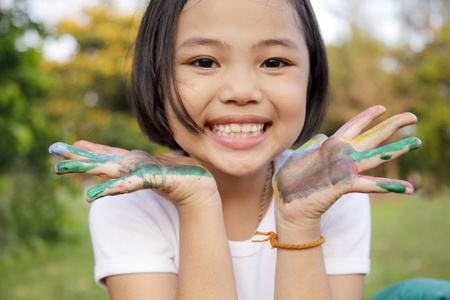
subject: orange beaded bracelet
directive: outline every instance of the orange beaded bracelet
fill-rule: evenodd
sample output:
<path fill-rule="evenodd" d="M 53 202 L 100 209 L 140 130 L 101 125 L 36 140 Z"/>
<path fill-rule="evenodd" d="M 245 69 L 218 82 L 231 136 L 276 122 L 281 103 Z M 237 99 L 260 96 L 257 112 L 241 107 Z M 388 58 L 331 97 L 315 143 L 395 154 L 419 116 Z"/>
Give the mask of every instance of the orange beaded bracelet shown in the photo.
<path fill-rule="evenodd" d="M 257 231 L 256 231 L 255 235 L 262 235 L 269 236 L 269 237 L 263 240 L 252 240 L 252 242 L 263 242 L 270 241 L 272 248 L 278 248 L 292 250 L 300 250 L 304 249 L 313 248 L 322 245 L 325 241 L 325 237 L 321 236 L 320 240 L 317 241 L 309 244 L 297 245 L 291 244 L 287 244 L 278 242 L 277 235 L 276 233 L 272 232 L 265 233 Z"/>

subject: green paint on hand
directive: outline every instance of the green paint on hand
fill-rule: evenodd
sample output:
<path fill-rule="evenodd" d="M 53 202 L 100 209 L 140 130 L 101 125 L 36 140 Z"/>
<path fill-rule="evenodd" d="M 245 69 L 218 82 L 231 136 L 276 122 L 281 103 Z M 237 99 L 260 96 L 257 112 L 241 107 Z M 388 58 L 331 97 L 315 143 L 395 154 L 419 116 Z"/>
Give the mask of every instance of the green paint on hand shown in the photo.
<path fill-rule="evenodd" d="M 91 200 L 98 198 L 105 190 L 113 185 L 117 180 L 111 180 L 103 184 L 98 185 L 88 190 L 86 194 L 90 201 Z"/>
<path fill-rule="evenodd" d="M 422 144 L 421 140 L 415 137 L 411 137 L 406 140 L 411 140 L 409 151 L 412 151 L 417 149 L 421 147 L 422 145 Z"/>
<path fill-rule="evenodd" d="M 212 178 L 212 175 L 205 168 L 194 166 L 176 166 L 174 167 L 168 167 L 167 170 L 167 174 L 176 175 L 199 176 L 209 177 Z"/>
<path fill-rule="evenodd" d="M 87 191 L 87 194 L 86 194 L 89 200 L 94 200 L 92 199 L 98 198 L 99 195 L 104 192 L 105 189 L 104 188 L 100 188 L 97 186 L 95 186 Z"/>
<path fill-rule="evenodd" d="M 376 185 L 381 188 L 390 192 L 399 193 L 404 193 L 406 192 L 406 188 L 403 184 L 396 182 L 392 181 L 389 181 L 385 182 L 377 182 Z"/>
<path fill-rule="evenodd" d="M 190 176 L 196 176 L 213 177 L 205 168 L 197 166 L 181 165 L 169 166 L 171 165 L 162 165 L 151 163 L 147 163 L 149 164 L 142 165 L 140 169 L 139 168 L 140 173 L 144 174 L 153 175 L 161 175 Z"/>
<path fill-rule="evenodd" d="M 351 153 L 352 160 L 355 162 L 358 162 L 362 160 L 369 159 L 376 156 L 387 157 L 386 153 L 400 151 L 407 146 L 409 151 L 413 151 L 421 146 L 421 141 L 417 138 L 411 137 L 388 145 L 386 145 L 378 148 L 372 149 L 366 151 L 358 152 L 355 151 Z"/>
<path fill-rule="evenodd" d="M 57 164 L 57 173 L 59 174 L 72 173 L 85 173 L 89 171 L 98 167 L 98 164 L 86 164 L 75 160 L 73 161 L 63 161 Z"/>
<path fill-rule="evenodd" d="M 142 179 L 142 187 L 148 189 L 169 191 L 170 186 L 166 180 L 166 176 L 174 175 L 175 176 L 196 176 L 213 177 L 205 168 L 194 166 L 170 166 L 162 168 L 160 165 L 152 164 L 148 164 L 142 168 L 126 176 L 116 179 L 110 180 L 105 183 L 96 186 L 88 190 L 86 195 L 90 202 L 93 200 L 104 196 L 105 191 L 113 186 L 120 181 L 124 182 L 130 177 L 137 176 Z M 157 180 L 156 176 L 161 176 L 161 178 Z"/>
<path fill-rule="evenodd" d="M 392 155 L 383 155 L 385 156 L 381 156 L 380 159 L 383 160 L 388 160 L 392 158 Z"/>

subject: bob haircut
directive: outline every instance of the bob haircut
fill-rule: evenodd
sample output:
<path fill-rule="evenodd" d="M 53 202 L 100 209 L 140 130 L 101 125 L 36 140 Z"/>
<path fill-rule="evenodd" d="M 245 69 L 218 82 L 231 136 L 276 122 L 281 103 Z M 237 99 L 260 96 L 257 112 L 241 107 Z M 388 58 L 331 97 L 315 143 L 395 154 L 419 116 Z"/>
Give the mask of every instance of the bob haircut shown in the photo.
<path fill-rule="evenodd" d="M 131 92 L 131 106 L 144 133 L 152 140 L 160 144 L 176 149 L 180 148 L 174 139 L 166 117 L 165 107 L 167 99 L 179 121 L 189 130 L 194 133 L 203 134 L 204 130 L 189 115 L 183 103 L 177 88 L 174 63 L 175 57 L 175 40 L 178 19 L 187 0 L 151 0 L 142 19 L 138 35 L 136 41 L 133 62 Z M 285 0 L 290 2 L 297 15 L 300 28 L 305 36 L 310 62 L 310 71 L 307 92 L 307 98 L 305 124 L 296 142 L 304 141 L 310 138 L 318 131 L 326 112 L 328 101 L 329 77 L 328 64 L 326 51 L 317 21 L 309 0 Z M 175 96 L 170 92 L 174 86 Z"/>

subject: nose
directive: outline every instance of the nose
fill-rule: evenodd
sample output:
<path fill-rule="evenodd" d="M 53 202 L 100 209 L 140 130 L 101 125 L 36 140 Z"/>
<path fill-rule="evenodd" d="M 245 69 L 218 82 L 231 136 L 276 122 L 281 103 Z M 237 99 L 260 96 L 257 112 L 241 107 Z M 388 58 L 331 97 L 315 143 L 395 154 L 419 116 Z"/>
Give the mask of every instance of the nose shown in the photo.
<path fill-rule="evenodd" d="M 238 105 L 244 105 L 252 103 L 258 103 L 262 101 L 263 97 L 260 81 L 259 82 L 257 72 L 248 67 L 241 67 L 227 70 L 224 77 L 219 94 L 219 100 L 225 103 L 230 103 Z"/>

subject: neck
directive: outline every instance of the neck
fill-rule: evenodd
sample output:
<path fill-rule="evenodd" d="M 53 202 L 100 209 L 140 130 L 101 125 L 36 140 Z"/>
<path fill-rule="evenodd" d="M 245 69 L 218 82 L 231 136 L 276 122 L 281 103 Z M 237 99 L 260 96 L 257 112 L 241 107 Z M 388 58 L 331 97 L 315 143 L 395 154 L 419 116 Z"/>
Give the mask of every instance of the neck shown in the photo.
<path fill-rule="evenodd" d="M 236 177 L 213 169 L 208 168 L 216 180 L 221 198 L 225 225 L 229 240 L 246 240 L 251 238 L 255 232 L 258 216 L 260 212 L 263 193 L 269 167 L 269 163 L 256 172 L 245 176 Z M 270 184 L 264 211 L 268 209 L 272 195 L 272 189 Z"/>

